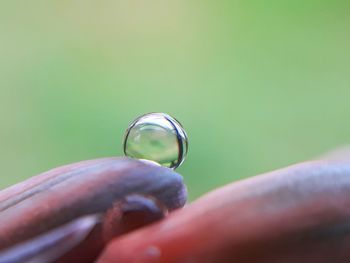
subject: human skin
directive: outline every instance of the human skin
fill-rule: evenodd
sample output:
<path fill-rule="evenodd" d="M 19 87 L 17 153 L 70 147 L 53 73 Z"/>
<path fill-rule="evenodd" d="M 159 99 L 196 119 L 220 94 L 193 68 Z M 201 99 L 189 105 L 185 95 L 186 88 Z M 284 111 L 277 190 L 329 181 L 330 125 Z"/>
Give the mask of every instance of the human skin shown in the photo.
<path fill-rule="evenodd" d="M 135 196 L 135 191 L 130 191 L 119 196 L 111 206 L 98 212 L 103 214 L 102 222 L 77 244 L 72 244 L 68 253 L 64 253 L 50 261 L 46 254 L 46 262 L 58 261 L 63 262 L 73 262 L 87 254 L 86 249 L 92 250 L 96 244 L 100 247 L 90 257 L 84 258 L 86 263 L 95 261 L 102 263 L 119 262 L 137 263 L 150 262 L 182 263 L 271 262 L 347 262 L 350 255 L 350 166 L 347 152 L 336 158 L 325 160 L 306 162 L 269 173 L 253 177 L 227 185 L 204 196 L 183 208 L 178 210 L 184 203 L 184 186 L 180 177 L 168 169 L 147 164 L 138 164 L 139 161 L 130 161 L 134 165 L 118 172 L 125 175 L 132 170 L 132 174 L 144 174 L 144 168 L 152 175 L 155 171 L 160 177 L 150 177 L 146 184 L 137 184 L 139 190 Z M 80 233 L 70 220 L 82 215 L 70 216 L 65 231 L 71 234 Z M 153 185 L 158 186 L 159 191 L 149 192 L 141 192 L 142 187 Z M 162 175 L 176 179 L 160 186 L 158 182 Z M 28 244 L 23 243 L 12 252 L 18 253 L 28 248 Z M 177 185 L 170 195 L 158 195 L 172 187 L 173 182 Z M 39 240 L 45 231 L 41 231 L 39 236 L 33 236 L 32 243 Z M 53 239 L 57 237 L 57 232 L 48 236 Z M 166 210 L 174 210 L 167 217 Z M 127 180 L 123 180 L 121 185 L 128 185 Z M 68 199 L 63 198 L 59 204 L 64 203 Z M 58 227 L 58 233 L 63 232 L 62 227 Z M 8 235 L 4 231 L 0 239 Z M 59 248 L 59 241 L 54 250 Z M 118 169 L 116 163 L 113 169 Z M 103 242 L 93 242 L 101 240 L 101 235 Z"/>
<path fill-rule="evenodd" d="M 257 262 L 261 263 L 318 262 L 349 262 L 350 254 L 350 165 L 346 163 L 340 163 L 327 161 L 316 161 L 300 164 L 276 171 L 237 182 L 214 191 L 208 194 L 182 209 L 171 214 L 167 219 L 111 241 L 100 258 L 99 263 L 125 262 L 132 263 L 202 263 Z"/>
<path fill-rule="evenodd" d="M 150 163 L 128 158 L 104 158 L 63 166 L 29 179 L 0 192 L 0 249 L 11 249 L 0 254 L 0 261 L 22 262 L 41 253 L 46 255 L 50 249 L 54 251 L 45 256 L 40 262 L 50 262 L 64 256 L 61 262 L 78 262 L 92 262 L 107 242 L 112 238 L 126 233 L 136 228 L 162 218 L 170 211 L 183 206 L 186 201 L 186 189 L 181 176 L 170 169 Z M 39 252 L 28 249 L 34 242 L 36 249 L 43 247 Z M 81 221 L 68 225 L 71 221 L 83 217 Z M 18 244 L 29 239 L 30 241 L 18 246 Z M 83 218 L 87 215 L 93 215 L 87 219 Z M 10 248 L 17 244 L 16 250 Z M 57 240 L 47 247 L 52 240 Z"/>

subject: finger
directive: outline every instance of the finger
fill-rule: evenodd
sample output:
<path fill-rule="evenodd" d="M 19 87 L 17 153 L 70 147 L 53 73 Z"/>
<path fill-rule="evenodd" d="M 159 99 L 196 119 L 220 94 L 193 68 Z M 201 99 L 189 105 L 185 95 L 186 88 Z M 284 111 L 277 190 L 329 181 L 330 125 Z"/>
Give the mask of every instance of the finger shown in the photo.
<path fill-rule="evenodd" d="M 73 248 L 69 250 L 69 252 L 63 255 L 60 255 L 59 260 L 55 260 L 62 263 L 74 263 L 78 262 L 82 263 L 87 262 L 93 262 L 107 243 L 113 238 L 121 235 L 140 227 L 151 223 L 161 219 L 166 215 L 167 209 L 157 200 L 152 197 L 132 194 L 119 201 L 110 209 L 106 212 L 100 224 L 97 225 L 92 231 L 89 236 Z M 46 262 L 50 262 L 54 261 L 52 258 L 51 261 Z"/>
<path fill-rule="evenodd" d="M 29 240 L 19 243 L 4 251 L 0 252 L 0 262 L 13 263 L 46 263 L 51 262 L 74 263 L 93 262 L 106 243 L 115 237 L 131 231 L 137 228 L 161 219 L 166 215 L 167 209 L 157 200 L 152 197 L 132 194 L 119 201 L 102 216 L 98 215 L 91 215 L 82 217 L 64 225 L 37 236 Z"/>
<path fill-rule="evenodd" d="M 28 263 L 32 262 L 39 263 L 47 263 L 56 260 L 70 250 L 84 239 L 86 238 L 93 228 L 100 220 L 99 216 L 94 215 L 92 216 L 87 216 L 74 220 L 69 223 L 52 230 L 38 237 L 23 242 L 1 252 L 0 253 L 0 262 L 13 263 Z"/>
<path fill-rule="evenodd" d="M 117 262 L 140 263 L 150 262 L 154 263 L 197 262 L 205 263 L 248 262 L 271 263 L 308 262 L 348 262 L 350 254 L 350 165 L 318 161 L 298 165 L 241 181 L 219 189 L 203 197 L 181 210 L 174 212 L 165 220 L 113 240 L 107 247 L 98 262 L 103 263 Z"/>
<path fill-rule="evenodd" d="M 126 196 L 123 200 L 115 204 L 105 215 L 103 229 L 103 237 L 106 243 L 115 237 L 131 231 L 137 228 L 151 223 L 159 220 L 163 218 L 167 215 L 167 208 L 158 200 L 150 196 L 145 196 L 137 195 L 133 194 L 133 195 Z"/>
<path fill-rule="evenodd" d="M 5 248 L 24 240 L 27 240 L 79 217 L 85 215 L 105 212 L 125 197 L 131 194 L 138 194 L 150 196 L 160 201 L 167 209 L 172 210 L 184 205 L 186 198 L 186 191 L 181 176 L 170 169 L 127 158 L 108 158 L 83 162 L 55 169 L 14 186 L 0 192 L 0 243 L 0 248 Z"/>

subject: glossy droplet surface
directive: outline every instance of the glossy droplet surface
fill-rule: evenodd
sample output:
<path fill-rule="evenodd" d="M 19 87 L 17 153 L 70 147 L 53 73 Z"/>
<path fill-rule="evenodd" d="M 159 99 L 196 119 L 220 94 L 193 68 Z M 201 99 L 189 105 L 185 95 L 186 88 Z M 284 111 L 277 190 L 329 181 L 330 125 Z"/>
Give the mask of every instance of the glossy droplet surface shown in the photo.
<path fill-rule="evenodd" d="M 186 156 L 188 147 L 188 141 L 186 133 L 180 123 L 175 119 L 164 113 L 150 113 L 139 117 L 131 123 L 126 132 L 124 140 L 124 151 L 125 155 L 134 158 L 151 160 L 170 168 L 176 168 L 183 162 Z"/>

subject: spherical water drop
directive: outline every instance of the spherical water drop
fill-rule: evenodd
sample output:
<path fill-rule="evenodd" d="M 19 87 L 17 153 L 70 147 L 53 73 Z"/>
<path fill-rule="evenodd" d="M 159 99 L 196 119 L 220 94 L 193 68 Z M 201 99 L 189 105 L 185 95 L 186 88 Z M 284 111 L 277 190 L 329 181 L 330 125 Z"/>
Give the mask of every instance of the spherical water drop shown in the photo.
<path fill-rule="evenodd" d="M 139 117 L 131 123 L 126 132 L 123 146 L 125 155 L 134 158 L 152 160 L 164 166 L 175 169 L 183 162 L 186 156 L 188 148 L 188 139 L 186 133 L 181 125 L 177 120 L 166 114 L 162 113 L 150 113 Z"/>

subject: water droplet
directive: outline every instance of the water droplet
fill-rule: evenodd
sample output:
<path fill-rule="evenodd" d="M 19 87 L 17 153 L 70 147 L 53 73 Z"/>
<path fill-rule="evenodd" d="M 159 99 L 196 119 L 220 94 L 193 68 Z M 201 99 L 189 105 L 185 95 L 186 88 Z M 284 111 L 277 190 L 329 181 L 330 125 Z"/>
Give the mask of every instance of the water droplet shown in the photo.
<path fill-rule="evenodd" d="M 131 123 L 126 131 L 123 148 L 125 155 L 134 158 L 154 161 L 164 166 L 175 169 L 183 162 L 186 156 L 188 147 L 188 141 L 186 133 L 180 123 L 175 119 L 164 113 L 150 113 L 139 117 Z"/>

